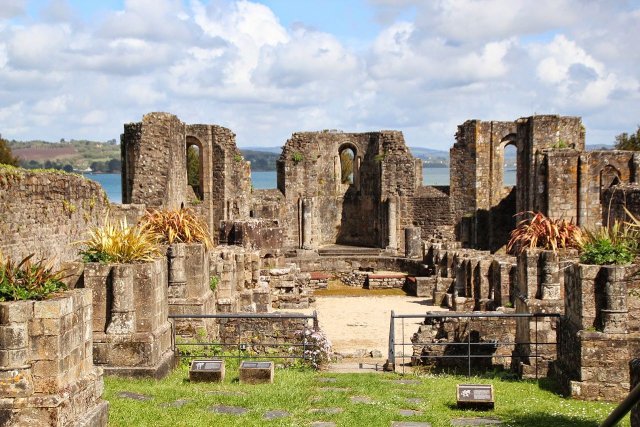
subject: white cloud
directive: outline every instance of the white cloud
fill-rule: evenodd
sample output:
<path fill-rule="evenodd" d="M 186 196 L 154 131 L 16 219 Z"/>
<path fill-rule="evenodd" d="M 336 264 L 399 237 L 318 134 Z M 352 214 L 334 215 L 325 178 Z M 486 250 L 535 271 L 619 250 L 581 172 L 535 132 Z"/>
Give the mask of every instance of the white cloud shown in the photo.
<path fill-rule="evenodd" d="M 0 5 L 0 131 L 12 138 L 88 138 L 110 139 L 120 134 L 123 122 L 139 120 L 147 111 L 171 111 L 187 122 L 215 123 L 232 128 L 241 144 L 281 145 L 296 130 L 335 128 L 364 131 L 393 127 L 404 131 L 408 143 L 446 149 L 452 144 L 456 125 L 470 118 L 509 120 L 535 113 L 583 114 L 589 137 L 612 140 L 615 133 L 635 128 L 640 98 L 638 64 L 640 53 L 635 45 L 640 38 L 640 10 L 623 2 L 606 4 L 576 0 L 431 0 L 369 0 L 371 21 L 360 24 L 379 28 L 376 37 L 353 44 L 338 34 L 309 29 L 306 21 L 288 28 L 268 6 L 247 0 L 125 0 L 123 8 L 86 20 L 64 0 L 51 0 L 34 16 L 12 18 L 24 13 L 25 2 L 4 0 Z"/>
<path fill-rule="evenodd" d="M 0 3 L 0 19 L 5 19 L 14 17 L 20 15 L 24 13 L 26 8 L 27 0 L 3 0 Z"/>

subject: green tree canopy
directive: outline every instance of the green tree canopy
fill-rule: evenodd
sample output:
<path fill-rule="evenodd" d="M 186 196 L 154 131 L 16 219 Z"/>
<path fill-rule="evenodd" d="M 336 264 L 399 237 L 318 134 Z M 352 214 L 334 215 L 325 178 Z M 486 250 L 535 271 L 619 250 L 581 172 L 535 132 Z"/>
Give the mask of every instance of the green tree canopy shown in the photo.
<path fill-rule="evenodd" d="M 19 159 L 12 154 L 11 150 L 8 145 L 8 142 L 0 136 L 0 164 L 6 164 L 14 166 L 19 166 Z"/>
<path fill-rule="evenodd" d="M 636 133 L 629 134 L 625 132 L 618 135 L 615 138 L 616 141 L 615 148 L 619 150 L 625 150 L 640 151 L 640 124 L 635 132 Z"/>

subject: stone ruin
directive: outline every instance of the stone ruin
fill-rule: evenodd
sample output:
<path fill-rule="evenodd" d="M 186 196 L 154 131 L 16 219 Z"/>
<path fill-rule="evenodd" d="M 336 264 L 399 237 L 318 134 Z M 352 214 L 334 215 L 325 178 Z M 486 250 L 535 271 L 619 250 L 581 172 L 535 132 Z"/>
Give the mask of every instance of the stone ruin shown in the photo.
<path fill-rule="evenodd" d="M 243 159 L 231 130 L 215 125 L 188 125 L 169 113 L 149 113 L 138 123 L 126 124 L 121 138 L 123 205 L 109 204 L 98 185 L 73 175 L 4 170 L 0 174 L 0 208 L 12 214 L 0 223 L 0 250 L 14 258 L 32 252 L 45 257 L 57 256 L 57 262 L 73 270 L 70 286 L 92 290 L 92 363 L 111 374 L 161 376 L 171 368 L 172 354 L 168 314 L 268 312 L 275 308 L 299 308 L 309 306 L 315 289 L 326 287 L 329 279 L 339 275 L 356 286 L 403 287 L 418 296 L 427 296 L 456 312 L 561 313 L 535 326 L 547 341 L 558 340 L 558 349 L 548 349 L 531 358 L 532 320 L 486 320 L 473 332 L 451 319 L 421 326 L 415 342 L 471 333 L 479 342 L 510 338 L 514 346 L 492 356 L 491 364 L 509 367 L 525 377 L 540 372 L 557 375 L 567 395 L 588 399 L 617 399 L 628 390 L 631 379 L 627 369 L 601 369 L 604 359 L 609 366 L 625 367 L 637 351 L 638 283 L 630 269 L 594 270 L 576 264 L 576 255 L 533 251 L 514 258 L 503 251 L 518 212 L 536 210 L 552 217 L 570 218 L 585 228 L 608 223 L 609 218 L 625 218 L 624 207 L 640 213 L 639 154 L 625 151 L 584 151 L 585 131 L 578 117 L 535 116 L 508 122 L 470 120 L 459 126 L 451 153 L 451 186 L 432 187 L 422 185 L 422 161 L 412 156 L 400 131 L 353 133 L 331 131 L 294 133 L 284 146 L 277 167 L 277 190 L 256 190 L 251 187 L 250 164 Z M 102 223 L 106 214 L 135 223 L 148 208 L 175 208 L 191 206 L 205 221 L 217 246 L 209 251 L 198 245 L 173 245 L 167 249 L 167 257 L 150 269 L 128 276 L 118 267 L 77 263 L 77 250 L 71 243 L 82 239 L 89 228 Z M 282 340 L 304 326 L 294 322 L 283 329 L 265 321 L 229 319 L 223 322 L 175 321 L 176 333 L 185 338 L 203 336 L 232 341 L 235 334 L 258 335 Z M 504 187 L 504 148 L 509 145 L 517 147 L 517 186 Z M 199 163 L 197 185 L 190 184 L 187 171 L 187 149 L 196 146 Z M 419 364 L 435 348 L 416 344 L 413 359 Z M 105 410 L 99 389 L 85 398 Z M 101 370 L 83 373 L 100 383 Z"/>

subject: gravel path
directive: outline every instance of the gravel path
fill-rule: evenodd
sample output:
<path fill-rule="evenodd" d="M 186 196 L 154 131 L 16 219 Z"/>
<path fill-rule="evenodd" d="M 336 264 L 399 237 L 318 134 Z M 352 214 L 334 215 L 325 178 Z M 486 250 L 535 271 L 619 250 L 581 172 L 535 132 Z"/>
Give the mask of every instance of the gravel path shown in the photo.
<path fill-rule="evenodd" d="M 319 296 L 309 309 L 291 310 L 281 310 L 289 312 L 311 313 L 317 310 L 320 326 L 332 342 L 334 351 L 347 356 L 355 355 L 362 356 L 362 352 L 378 352 L 385 357 L 387 353 L 391 309 L 397 314 L 419 314 L 429 311 L 439 311 L 444 309 L 431 305 L 431 299 L 418 298 L 410 296 L 385 296 L 339 297 Z M 417 332 L 420 319 L 404 319 L 404 342 L 409 344 L 412 334 Z M 396 342 L 401 342 L 403 319 L 396 319 Z M 412 349 L 408 345 L 405 350 L 406 354 L 411 355 Z M 397 346 L 396 351 L 397 355 L 401 355 L 401 349 Z"/>

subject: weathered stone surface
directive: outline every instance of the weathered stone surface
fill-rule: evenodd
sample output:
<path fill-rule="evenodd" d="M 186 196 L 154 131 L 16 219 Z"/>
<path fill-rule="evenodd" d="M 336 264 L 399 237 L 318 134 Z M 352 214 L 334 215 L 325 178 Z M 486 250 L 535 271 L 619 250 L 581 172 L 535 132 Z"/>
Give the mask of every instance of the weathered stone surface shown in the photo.
<path fill-rule="evenodd" d="M 406 409 L 401 409 L 397 412 L 402 416 L 408 416 L 406 417 L 421 415 L 423 414 L 423 412 L 418 410 Z"/>
<path fill-rule="evenodd" d="M 126 391 L 122 391 L 118 393 L 118 397 L 139 401 L 145 401 L 153 399 L 151 398 L 153 397 L 144 394 Z"/>
<path fill-rule="evenodd" d="M 289 412 L 282 410 L 270 410 L 272 411 L 267 411 L 262 417 L 266 420 L 272 420 L 276 419 L 289 417 L 291 415 Z"/>
<path fill-rule="evenodd" d="M 462 417 L 458 418 L 451 419 L 451 426 L 481 426 L 502 425 L 502 421 L 498 419 L 494 418 L 482 417 Z"/>
<path fill-rule="evenodd" d="M 431 427 L 431 424 L 427 422 L 402 421 L 401 421 L 393 421 L 391 425 L 391 427 Z"/>
<path fill-rule="evenodd" d="M 328 407 L 326 408 L 312 408 L 308 410 L 309 413 L 314 414 L 324 414 L 333 415 L 342 413 L 344 411 L 343 408 L 335 407 Z"/>
<path fill-rule="evenodd" d="M 249 412 L 247 408 L 236 406 L 221 405 L 217 405 L 209 408 L 210 412 L 233 415 L 243 415 Z"/>

